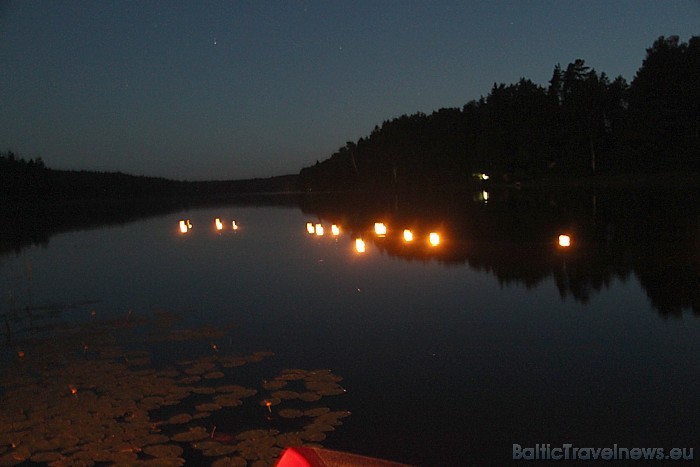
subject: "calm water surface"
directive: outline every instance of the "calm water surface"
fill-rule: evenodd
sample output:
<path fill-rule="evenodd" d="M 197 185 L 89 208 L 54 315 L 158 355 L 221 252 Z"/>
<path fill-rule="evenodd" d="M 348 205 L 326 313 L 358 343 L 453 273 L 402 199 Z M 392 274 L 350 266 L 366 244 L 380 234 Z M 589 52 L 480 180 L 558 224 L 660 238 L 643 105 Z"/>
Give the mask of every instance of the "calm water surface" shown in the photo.
<path fill-rule="evenodd" d="M 700 319 L 692 312 L 700 289 L 697 238 L 654 236 L 649 228 L 635 228 L 634 219 L 606 213 L 599 199 L 585 208 L 589 220 L 543 223 L 529 231 L 527 220 L 495 216 L 483 222 L 509 224 L 514 235 L 490 237 L 479 220 L 452 223 L 438 216 L 357 216 L 316 208 L 230 206 L 190 210 L 114 226 L 57 234 L 45 246 L 33 246 L 0 258 L 0 275 L 4 296 L 3 311 L 52 304 L 77 304 L 49 318 L 55 322 L 85 321 L 92 310 L 100 318 L 136 317 L 163 310 L 180 315 L 188 326 L 208 326 L 226 330 L 223 337 L 183 345 L 176 351 L 154 348 L 156 365 L 166 366 L 189 352 L 205 352 L 214 341 L 224 351 L 242 354 L 264 349 L 275 353 L 247 376 L 260 381 L 285 368 L 328 368 L 341 377 L 346 394 L 333 397 L 333 406 L 353 412 L 322 444 L 329 447 L 421 465 L 501 464 L 509 462 L 514 442 L 524 446 L 569 443 L 583 447 L 696 447 L 700 434 Z M 2 353 L 3 365 L 12 365 L 17 348 L 32 331 L 25 320 L 5 320 Z M 681 232 L 693 232 L 698 215 L 686 212 Z M 567 251 L 555 243 L 560 232 L 572 234 L 573 244 Z M 383 239 L 372 232 L 373 222 L 383 220 L 390 230 Z M 427 246 L 427 232 L 434 230 L 443 233 L 441 245 Z M 307 233 L 307 221 L 325 226 L 324 236 Z M 398 238 L 409 225 L 417 234 L 411 245 Z M 179 219 L 189 219 L 194 228 L 184 235 L 178 229 Z M 240 430 L 235 421 L 219 420 L 220 429 Z M 363 255 L 354 249 L 358 235 L 367 241 Z M 331 235 L 331 222 L 340 224 L 340 236 Z M 224 222 L 224 232 L 215 231 L 214 218 Z M 629 231 L 643 236 L 630 240 Z M 484 201 L 477 208 L 486 216 Z M 240 229 L 230 229 L 234 218 Z"/>

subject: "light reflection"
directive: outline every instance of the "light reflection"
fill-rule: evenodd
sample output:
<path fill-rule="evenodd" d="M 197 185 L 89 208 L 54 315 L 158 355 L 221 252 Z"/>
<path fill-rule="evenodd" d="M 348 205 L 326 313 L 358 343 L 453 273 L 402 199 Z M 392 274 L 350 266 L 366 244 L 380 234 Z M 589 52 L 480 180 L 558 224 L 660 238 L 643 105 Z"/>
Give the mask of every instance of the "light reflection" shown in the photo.
<path fill-rule="evenodd" d="M 434 232 L 431 232 L 429 235 L 429 241 L 430 245 L 435 246 L 439 245 L 440 241 L 440 237 L 438 233 Z"/>
<path fill-rule="evenodd" d="M 365 243 L 361 238 L 357 238 L 355 241 L 355 248 L 358 253 L 364 253 L 365 251 Z"/>
<path fill-rule="evenodd" d="M 324 230 L 323 226 L 320 223 L 315 225 L 315 234 L 318 236 L 323 236 L 324 234 Z"/>
<path fill-rule="evenodd" d="M 340 233 L 340 228 L 335 224 L 334 223 L 331 227 L 331 231 L 333 236 L 338 236 Z"/>
<path fill-rule="evenodd" d="M 561 234 L 558 238 L 558 245 L 565 248 L 571 246 L 571 240 L 570 236 L 565 234 Z"/>
<path fill-rule="evenodd" d="M 215 221 L 215 225 L 217 230 L 219 231 L 223 230 L 223 224 L 220 218 L 216 218 Z"/>
<path fill-rule="evenodd" d="M 413 241 L 413 234 L 411 230 L 407 229 L 406 228 L 403 232 L 403 235 L 404 241 L 409 242 Z"/>
<path fill-rule="evenodd" d="M 374 224 L 374 228 L 376 235 L 381 236 L 385 236 L 387 233 L 387 229 L 386 225 L 380 222 L 378 222 Z"/>
<path fill-rule="evenodd" d="M 310 222 L 307 222 L 306 227 L 307 231 L 309 234 L 313 234 L 315 233 L 314 224 Z"/>

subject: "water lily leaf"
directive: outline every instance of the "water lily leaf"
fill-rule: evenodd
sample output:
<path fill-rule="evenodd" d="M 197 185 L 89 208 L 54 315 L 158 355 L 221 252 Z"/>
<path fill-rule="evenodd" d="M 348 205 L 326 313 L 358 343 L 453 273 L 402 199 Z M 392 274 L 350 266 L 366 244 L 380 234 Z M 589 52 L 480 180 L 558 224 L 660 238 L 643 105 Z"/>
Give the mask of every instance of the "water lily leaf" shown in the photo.
<path fill-rule="evenodd" d="M 183 453 L 183 449 L 179 446 L 171 444 L 163 444 L 159 445 L 148 446 L 142 450 L 144 453 L 153 457 L 161 458 L 165 458 L 178 457 Z"/>

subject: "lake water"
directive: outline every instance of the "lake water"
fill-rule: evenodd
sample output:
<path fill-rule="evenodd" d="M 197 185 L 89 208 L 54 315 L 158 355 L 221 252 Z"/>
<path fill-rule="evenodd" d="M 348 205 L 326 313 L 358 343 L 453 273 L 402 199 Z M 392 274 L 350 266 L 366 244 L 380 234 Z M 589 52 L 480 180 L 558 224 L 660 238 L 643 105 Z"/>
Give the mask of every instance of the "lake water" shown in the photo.
<path fill-rule="evenodd" d="M 484 193 L 454 195 L 435 200 L 389 198 L 373 203 L 348 199 L 304 199 L 295 204 L 257 206 L 236 204 L 189 209 L 119 224 L 54 233 L 43 244 L 9 248 L 0 259 L 0 280 L 3 290 L 0 366 L 9 375 L 30 375 L 34 385 L 49 377 L 23 368 L 43 341 L 61 340 L 71 327 L 110 322 L 109 346 L 123 345 L 125 352 L 146 349 L 149 359 L 139 374 L 170 369 L 172 379 L 187 374 L 185 359 L 209 358 L 223 371 L 197 384 L 240 384 L 258 390 L 238 407 L 224 407 L 180 425 L 159 427 L 167 435 L 193 427 L 235 434 L 251 428 L 298 432 L 306 421 L 277 416 L 283 406 L 302 408 L 298 399 L 265 407 L 265 382 L 291 368 L 331 370 L 346 391 L 309 402 L 305 410 L 318 406 L 352 413 L 317 441 L 323 446 L 420 465 L 504 464 L 512 460 L 513 444 L 590 447 L 698 447 L 700 402 L 700 216 L 696 196 L 586 192 L 575 195 Z M 6 398 L 30 384 L 14 376 L 3 379 L 4 411 L 31 409 L 45 397 L 34 386 L 24 408 L 8 407 Z M 156 402 L 150 420 L 163 420 L 178 412 L 197 413 L 186 401 L 174 409 Z M 79 360 L 102 361 L 90 351 L 104 343 L 96 339 L 83 349 L 65 351 Z M 270 352 L 239 367 L 225 365 L 224 357 L 253 355 L 257 351 Z M 185 459 L 202 461 L 201 450 L 181 442 Z M 13 453 L 8 433 L 0 434 L 0 459 Z M 307 223 L 323 225 L 324 235 L 307 232 Z M 386 236 L 375 234 L 375 221 L 387 226 Z M 178 221 L 189 220 L 193 228 L 183 235 Z M 570 235 L 571 247 L 557 244 L 561 234 Z M 155 340 L 147 325 L 167 332 Z M 439 245 L 428 242 L 430 232 L 441 234 Z M 403 229 L 412 229 L 413 242 L 403 240 Z M 356 250 L 356 238 L 365 240 L 365 253 Z M 215 218 L 222 219 L 223 231 L 215 229 Z M 330 231 L 333 223 L 341 229 L 337 236 Z"/>

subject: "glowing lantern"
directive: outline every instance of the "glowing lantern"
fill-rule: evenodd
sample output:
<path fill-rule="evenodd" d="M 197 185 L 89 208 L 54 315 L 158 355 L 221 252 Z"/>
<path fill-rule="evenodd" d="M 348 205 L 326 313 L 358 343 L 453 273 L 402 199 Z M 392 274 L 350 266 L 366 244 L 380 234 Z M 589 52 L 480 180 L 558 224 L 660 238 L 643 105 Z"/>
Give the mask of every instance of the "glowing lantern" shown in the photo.
<path fill-rule="evenodd" d="M 315 233 L 314 224 L 310 222 L 307 222 L 306 227 L 307 231 L 309 234 L 313 234 Z"/>
<path fill-rule="evenodd" d="M 357 238 L 355 241 L 355 248 L 358 253 L 364 253 L 365 251 L 365 243 L 361 238 Z"/>
<path fill-rule="evenodd" d="M 561 247 L 569 247 L 571 244 L 571 240 L 570 236 L 563 234 L 558 236 L 558 242 Z"/>
<path fill-rule="evenodd" d="M 340 233 L 340 228 L 335 224 L 334 223 L 331 227 L 331 231 L 333 236 L 338 236 Z"/>
<path fill-rule="evenodd" d="M 71 394 L 74 395 L 76 395 L 78 391 L 77 388 L 78 387 L 73 386 L 69 386 Z"/>
<path fill-rule="evenodd" d="M 268 400 L 266 400 L 264 401 L 265 405 L 270 413 L 272 413 L 271 408 L 272 405 L 272 401 Z"/>
<path fill-rule="evenodd" d="M 403 235 L 404 241 L 409 242 L 413 241 L 413 234 L 410 229 L 406 229 L 403 231 Z"/>
<path fill-rule="evenodd" d="M 238 226 L 235 220 L 233 220 L 232 223 L 232 229 L 234 230 L 238 230 L 239 227 Z"/>
<path fill-rule="evenodd" d="M 18 349 L 17 354 L 19 358 L 24 358 L 25 356 L 25 352 L 23 350 L 19 350 Z"/>
<path fill-rule="evenodd" d="M 489 199 L 489 193 L 485 190 L 484 189 L 481 193 L 481 197 L 485 204 L 486 203 L 487 203 Z"/>
<path fill-rule="evenodd" d="M 385 236 L 387 233 L 387 227 L 382 223 L 379 222 L 374 224 L 374 228 L 376 235 L 381 236 Z"/>
<path fill-rule="evenodd" d="M 187 233 L 188 229 L 188 227 L 185 221 L 184 220 L 180 220 L 179 223 L 179 229 L 181 233 Z"/>
<path fill-rule="evenodd" d="M 440 241 L 440 237 L 438 233 L 434 232 L 431 232 L 429 235 L 429 241 L 430 245 L 435 246 L 439 245 Z"/>
<path fill-rule="evenodd" d="M 216 217 L 215 222 L 216 229 L 220 231 L 223 230 L 223 224 L 220 219 L 221 218 L 217 218 Z"/>
<path fill-rule="evenodd" d="M 320 224 L 316 224 L 315 227 L 315 232 L 317 236 L 323 236 L 324 234 L 324 230 L 322 225 Z"/>

